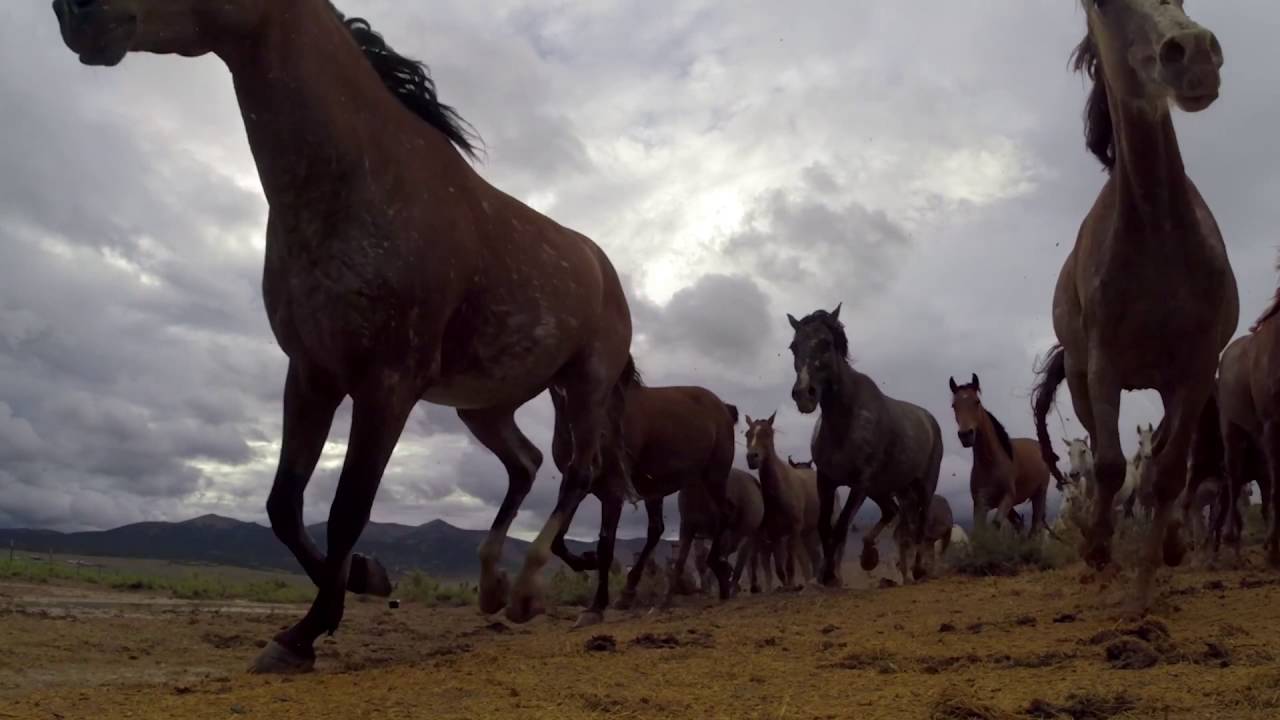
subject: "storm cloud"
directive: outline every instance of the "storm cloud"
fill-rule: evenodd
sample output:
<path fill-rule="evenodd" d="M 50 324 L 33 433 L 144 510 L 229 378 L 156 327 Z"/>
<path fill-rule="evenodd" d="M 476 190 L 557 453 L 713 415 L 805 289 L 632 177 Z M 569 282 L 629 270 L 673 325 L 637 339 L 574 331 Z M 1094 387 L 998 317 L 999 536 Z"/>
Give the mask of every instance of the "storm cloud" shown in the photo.
<path fill-rule="evenodd" d="M 754 416 L 777 411 L 781 452 L 806 457 L 812 421 L 793 409 L 787 317 L 843 303 L 853 359 L 889 394 L 924 405 L 939 419 L 947 444 L 941 489 L 966 516 L 969 455 L 955 439 L 946 378 L 980 374 L 987 404 L 1016 437 L 1032 434 L 1027 396 L 1034 359 L 1054 342 L 1048 313 L 1057 272 L 1104 177 L 1084 148 L 1080 115 L 1087 89 L 1065 62 L 1085 29 L 1078 3 L 1068 0 L 932 3 L 746 2 L 567 3 L 550 0 L 443 0 L 425 8 L 387 0 L 343 0 L 344 12 L 367 17 L 397 49 L 429 63 L 444 101 L 458 108 L 486 140 L 481 173 L 508 192 L 601 243 L 626 280 L 635 321 L 634 353 L 650 384 L 703 384 Z M 267 327 L 260 290 L 266 209 L 226 69 L 214 58 L 131 56 L 116 70 L 82 67 L 62 45 L 47 3 L 8 3 L 0 13 L 7 27 L 24 28 L 0 46 L 0 93 L 6 108 L 0 160 L 0 525 L 79 529 L 217 513 L 260 522 L 278 451 L 285 360 Z M 1187 11 L 1217 33 L 1226 53 L 1222 99 L 1204 114 L 1175 116 L 1187 167 L 1217 215 L 1241 286 L 1242 332 L 1274 291 L 1275 229 L 1280 221 L 1280 146 L 1268 140 L 1280 109 L 1271 76 L 1272 36 L 1280 6 L 1258 0 L 1226 4 L 1192 0 Z M 507 486 L 501 464 L 470 438 L 452 410 L 424 405 L 414 412 L 374 508 L 374 519 L 415 524 L 439 517 L 465 527 L 487 527 Z M 518 422 L 549 457 L 513 530 L 528 537 L 553 505 L 559 476 L 549 459 L 551 406 L 543 395 L 519 411 Z M 344 406 L 307 495 L 307 521 L 325 520 L 344 449 L 350 413 Z M 1150 392 L 1127 395 L 1121 427 L 1160 420 L 1160 404 Z M 1052 434 L 1081 435 L 1064 392 Z M 599 513 L 590 501 L 575 521 L 574 536 L 593 537 Z M 642 514 L 627 510 L 623 534 L 642 533 Z"/>

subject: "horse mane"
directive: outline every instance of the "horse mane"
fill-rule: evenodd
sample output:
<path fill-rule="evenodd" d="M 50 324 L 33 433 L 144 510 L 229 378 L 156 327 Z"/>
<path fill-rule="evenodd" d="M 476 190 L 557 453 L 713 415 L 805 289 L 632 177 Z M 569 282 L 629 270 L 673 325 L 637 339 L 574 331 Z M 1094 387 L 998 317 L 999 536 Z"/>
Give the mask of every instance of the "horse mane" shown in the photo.
<path fill-rule="evenodd" d="M 620 376 L 619 384 L 625 387 L 645 387 L 643 377 L 636 364 L 633 356 L 629 355 L 627 361 Z M 726 406 L 734 409 L 730 413 L 734 415 L 736 425 L 736 407 L 732 406 Z"/>
<path fill-rule="evenodd" d="M 1083 72 L 1093 85 L 1083 113 L 1086 147 L 1099 161 L 1108 173 L 1114 169 L 1116 158 L 1113 121 L 1110 112 L 1107 90 L 1101 67 L 1101 62 L 1096 43 L 1091 35 L 1087 35 L 1072 52 L 1070 63 L 1075 72 Z"/>
<path fill-rule="evenodd" d="M 1277 287 L 1269 306 L 1250 328 L 1250 333 L 1255 333 L 1261 328 L 1262 324 L 1270 319 L 1280 311 L 1280 287 Z M 1280 263 L 1277 263 L 1277 270 L 1280 270 Z"/>
<path fill-rule="evenodd" d="M 426 65 L 421 62 L 403 56 L 390 47 L 379 33 L 373 30 L 367 19 L 356 17 L 348 18 L 330 2 L 330 7 L 347 29 L 367 60 L 390 92 L 407 108 L 428 124 L 445 135 L 459 150 L 472 159 L 477 158 L 477 146 L 480 140 L 474 129 L 451 107 L 439 101 L 435 84 Z"/>
<path fill-rule="evenodd" d="M 1009 435 L 1006 429 L 991 412 L 984 407 L 983 409 L 987 417 L 992 424 L 999 443 L 1011 459 L 1014 457 L 1013 446 Z"/>
<path fill-rule="evenodd" d="M 832 335 L 834 348 L 842 359 L 848 361 L 848 342 L 843 323 L 836 317 L 825 310 L 819 309 L 799 321 L 801 325 L 815 323 L 824 326 Z"/>

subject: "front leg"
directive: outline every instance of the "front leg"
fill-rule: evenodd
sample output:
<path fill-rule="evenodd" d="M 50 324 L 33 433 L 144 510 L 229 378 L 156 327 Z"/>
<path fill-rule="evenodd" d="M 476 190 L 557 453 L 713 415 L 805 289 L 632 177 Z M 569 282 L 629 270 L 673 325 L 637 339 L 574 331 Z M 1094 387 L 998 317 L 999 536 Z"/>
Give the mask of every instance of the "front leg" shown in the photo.
<path fill-rule="evenodd" d="M 868 572 L 874 571 L 879 564 L 879 555 L 877 545 L 879 536 L 883 530 L 897 519 L 899 509 L 895 500 L 890 496 L 872 497 L 881 510 L 881 518 L 863 540 L 863 548 L 860 560 L 862 568 Z"/>
<path fill-rule="evenodd" d="M 824 559 L 819 574 L 819 581 L 826 585 L 832 585 L 835 580 L 834 557 L 832 538 L 833 528 L 831 518 L 834 507 L 836 492 L 836 486 L 830 475 L 819 470 L 817 480 L 819 506 L 818 533 Z"/>

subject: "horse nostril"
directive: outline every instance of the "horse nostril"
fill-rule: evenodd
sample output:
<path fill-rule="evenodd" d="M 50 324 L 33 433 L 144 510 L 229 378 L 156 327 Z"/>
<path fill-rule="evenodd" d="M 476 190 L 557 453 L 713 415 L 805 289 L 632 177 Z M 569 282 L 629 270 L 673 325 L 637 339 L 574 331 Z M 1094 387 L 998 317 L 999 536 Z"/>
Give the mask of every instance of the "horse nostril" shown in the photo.
<path fill-rule="evenodd" d="M 1159 55 L 1161 64 L 1167 67 L 1181 64 L 1186 61 L 1187 53 L 1187 49 L 1178 38 L 1174 37 L 1168 39 L 1162 44 Z"/>

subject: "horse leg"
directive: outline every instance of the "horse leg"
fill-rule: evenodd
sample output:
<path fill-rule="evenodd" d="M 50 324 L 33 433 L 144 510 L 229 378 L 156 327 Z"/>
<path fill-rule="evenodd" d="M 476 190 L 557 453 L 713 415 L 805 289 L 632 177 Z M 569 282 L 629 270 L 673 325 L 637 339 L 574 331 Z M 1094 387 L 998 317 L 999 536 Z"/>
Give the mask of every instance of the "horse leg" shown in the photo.
<path fill-rule="evenodd" d="M 1162 562 L 1170 567 L 1180 564 L 1186 549 L 1181 540 L 1179 524 L 1172 507 L 1186 487 L 1188 450 L 1193 433 L 1198 424 L 1210 390 L 1208 382 L 1202 387 L 1188 386 L 1162 394 L 1166 411 L 1155 445 L 1153 461 L 1142 472 L 1151 472 L 1150 485 L 1154 502 L 1152 525 L 1138 573 L 1138 603 L 1141 610 L 1148 609 L 1153 598 L 1155 574 Z"/>
<path fill-rule="evenodd" d="M 819 470 L 817 478 L 818 498 L 819 502 L 818 535 L 822 548 L 824 560 L 820 567 L 819 574 L 819 582 L 824 585 L 832 586 L 836 581 L 834 545 L 832 541 L 833 529 L 831 517 L 835 502 L 837 487 L 830 475 Z M 841 542 L 845 541 L 845 537 L 840 537 Z"/>
<path fill-rule="evenodd" d="M 508 473 L 508 489 L 487 536 L 478 549 L 481 566 L 479 601 L 480 611 L 485 614 L 497 613 L 506 605 L 509 588 L 509 580 L 506 572 L 498 567 L 506 537 L 520 507 L 531 488 L 543 458 L 542 454 L 515 424 L 514 417 L 516 407 L 481 410 L 459 409 L 456 414 L 476 439 L 499 459 Z"/>
<path fill-rule="evenodd" d="M 1087 386 L 1093 428 L 1089 428 L 1091 440 L 1095 443 L 1095 471 L 1097 490 L 1093 522 L 1087 537 L 1084 555 L 1085 562 L 1095 570 L 1101 570 L 1111 563 L 1111 543 L 1114 532 L 1113 509 L 1116 495 L 1123 485 L 1128 461 L 1124 455 L 1118 426 L 1121 388 L 1103 359 L 1097 359 L 1089 368 Z M 1074 402 L 1076 387 L 1072 382 L 1071 389 Z M 1069 382 L 1072 375 L 1068 372 Z"/>
<path fill-rule="evenodd" d="M 830 513 L 836 497 L 834 483 L 830 495 L 831 505 L 827 505 L 820 495 L 819 543 L 822 547 L 822 555 L 819 574 L 819 582 L 828 587 L 843 587 L 842 568 L 842 560 L 853 517 L 865 501 L 867 493 L 859 488 L 851 490 L 832 529 L 829 523 Z M 825 541 L 821 536 L 821 531 L 824 525 L 822 518 L 828 518 L 827 523 L 829 534 Z"/>
<path fill-rule="evenodd" d="M 1048 528 L 1047 523 L 1047 500 L 1048 482 L 1035 494 L 1031 497 L 1032 509 L 1032 515 L 1031 526 L 1029 534 L 1033 535 L 1038 532 L 1042 532 Z"/>
<path fill-rule="evenodd" d="M 512 622 L 523 623 L 544 612 L 540 574 L 551 556 L 553 546 L 561 545 L 578 507 L 592 488 L 593 480 L 601 474 L 601 439 L 607 432 L 610 451 L 616 454 L 621 438 L 609 415 L 621 416 L 622 400 L 611 391 L 614 382 L 600 382 L 597 372 L 588 371 L 586 381 L 575 385 L 571 391 L 566 387 L 563 409 L 557 408 L 557 415 L 563 413 L 567 427 L 571 429 L 572 452 L 562 477 L 557 502 L 528 551 L 524 565 L 512 591 L 511 601 L 506 608 L 506 615 Z"/>
<path fill-rule="evenodd" d="M 353 394 L 353 411 L 347 452 L 330 512 L 327 529 L 327 550 L 316 598 L 303 619 L 277 635 L 258 658 L 251 670 L 265 673 L 293 672 L 310 669 L 315 661 L 314 642 L 323 633 L 335 633 L 343 617 L 345 593 L 349 582 L 373 591 L 385 589 L 369 587 L 375 580 L 385 583 L 386 595 L 391 591 L 383 570 L 380 577 L 375 576 L 375 566 L 369 561 L 352 557 L 351 552 L 367 522 L 383 473 L 419 395 L 397 377 L 379 375 L 371 385 L 374 389 L 367 394 L 360 392 Z"/>
<path fill-rule="evenodd" d="M 277 471 L 267 502 L 267 510 L 273 532 L 292 553 L 315 585 L 319 588 L 325 581 L 325 559 L 306 530 L 303 520 L 304 491 L 320 458 L 331 427 L 333 417 L 344 394 L 315 377 L 309 377 L 296 363 L 290 362 L 284 390 L 282 441 Z"/>
<path fill-rule="evenodd" d="M 692 524 L 681 524 L 679 536 L 679 551 L 669 570 L 668 592 L 662 604 L 664 608 L 671 607 L 676 590 L 684 587 L 684 569 L 691 550 L 694 534 Z"/>
<path fill-rule="evenodd" d="M 609 604 L 609 587 L 617 529 L 622 511 L 623 500 L 620 495 L 601 497 L 601 528 L 597 548 L 598 565 L 597 570 L 598 578 L 597 591 L 591 606 L 581 613 L 572 629 L 580 629 L 601 623 L 604 619 L 604 614 Z"/>
<path fill-rule="evenodd" d="M 660 541 L 662 535 L 665 530 L 663 514 L 663 499 L 659 497 L 644 500 L 648 523 L 645 543 L 641 551 L 639 558 L 628 574 L 625 586 L 615 606 L 619 609 L 626 610 L 633 606 L 638 586 L 653 550 Z"/>
<path fill-rule="evenodd" d="M 822 554 L 820 550 L 820 543 L 815 529 L 806 533 L 802 544 L 803 548 L 807 555 L 807 565 L 809 569 L 809 574 L 806 580 L 812 580 L 816 582 L 822 565 Z"/>
<path fill-rule="evenodd" d="M 1263 428 L 1262 441 L 1266 458 L 1267 471 L 1265 479 L 1270 486 L 1270 514 L 1266 547 L 1268 565 L 1280 570 L 1280 421 L 1273 420 L 1266 423 Z"/>
<path fill-rule="evenodd" d="M 741 579 L 745 568 L 754 561 L 755 541 L 750 535 L 744 535 L 738 542 L 733 572 L 731 580 L 733 594 L 737 595 L 741 590 Z M 754 586 L 754 577 L 751 582 Z"/>
<path fill-rule="evenodd" d="M 890 497 L 883 497 L 879 498 L 872 498 L 881 509 L 881 517 L 868 534 L 863 538 L 863 548 L 860 559 L 861 567 L 868 572 L 873 571 L 879 564 L 879 555 L 877 547 L 878 538 L 885 528 L 894 522 L 898 514 L 898 504 Z"/>

